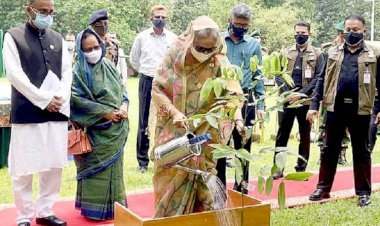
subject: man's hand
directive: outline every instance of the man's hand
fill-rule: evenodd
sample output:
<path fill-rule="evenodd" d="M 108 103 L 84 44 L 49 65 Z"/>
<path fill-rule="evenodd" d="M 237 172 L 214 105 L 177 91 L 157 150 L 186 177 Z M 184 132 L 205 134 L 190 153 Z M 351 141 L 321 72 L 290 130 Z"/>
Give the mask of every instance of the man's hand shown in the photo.
<path fill-rule="evenodd" d="M 47 107 L 46 108 L 47 111 L 52 112 L 59 112 L 61 110 L 62 104 L 62 97 L 60 96 L 53 96 L 52 100 L 51 101 Z"/>
<path fill-rule="evenodd" d="M 241 137 L 242 137 L 242 141 L 241 139 L 242 144 L 245 144 L 247 141 L 248 140 L 246 136 L 246 132 L 248 129 L 244 124 L 242 119 L 239 119 L 235 120 L 236 129 Z"/>
<path fill-rule="evenodd" d="M 375 120 L 375 124 L 377 124 L 377 127 L 380 128 L 380 112 L 379 112 L 376 117 Z"/>
<path fill-rule="evenodd" d="M 256 114 L 257 116 L 257 118 L 262 118 L 263 117 L 265 113 L 264 110 L 257 110 Z"/>
<path fill-rule="evenodd" d="M 292 104 L 297 101 L 302 97 L 298 96 L 293 96 L 295 97 L 290 97 L 288 101 L 290 105 L 291 104 Z"/>
<path fill-rule="evenodd" d="M 306 119 L 307 120 L 311 123 L 315 122 L 314 121 L 314 115 L 315 117 L 318 113 L 318 111 L 314 110 L 310 110 L 307 112 Z"/>

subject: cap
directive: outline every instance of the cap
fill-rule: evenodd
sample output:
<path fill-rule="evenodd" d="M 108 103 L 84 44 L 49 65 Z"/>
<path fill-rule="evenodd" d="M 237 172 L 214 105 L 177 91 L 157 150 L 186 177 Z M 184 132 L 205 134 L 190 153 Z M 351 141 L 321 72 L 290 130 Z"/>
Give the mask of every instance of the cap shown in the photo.
<path fill-rule="evenodd" d="M 88 22 L 89 25 L 93 24 L 98 21 L 101 20 L 108 20 L 108 11 L 105 9 L 100 9 L 102 10 L 95 11 L 91 16 Z"/>
<path fill-rule="evenodd" d="M 342 21 L 336 25 L 335 29 L 339 31 L 343 31 L 344 29 L 344 21 Z"/>
<path fill-rule="evenodd" d="M 251 37 L 256 36 L 261 36 L 261 33 L 259 29 L 258 29 L 254 31 L 250 34 Z"/>

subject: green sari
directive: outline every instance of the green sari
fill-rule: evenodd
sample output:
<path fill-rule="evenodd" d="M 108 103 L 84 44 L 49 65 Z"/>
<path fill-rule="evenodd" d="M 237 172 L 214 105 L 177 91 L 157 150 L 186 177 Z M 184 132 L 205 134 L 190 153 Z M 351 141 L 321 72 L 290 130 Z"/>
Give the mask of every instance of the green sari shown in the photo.
<path fill-rule="evenodd" d="M 84 55 L 81 49 L 82 32 L 78 36 L 77 40 L 78 52 L 78 62 L 74 65 L 73 76 L 71 107 L 71 120 L 75 121 L 81 126 L 87 129 L 87 135 L 92 146 L 92 152 L 86 154 L 74 156 L 77 169 L 77 179 L 78 183 L 75 207 L 81 210 L 81 214 L 86 217 L 97 220 L 113 219 L 114 215 L 114 202 L 118 202 L 126 206 L 126 197 L 123 178 L 123 151 L 129 130 L 129 125 L 128 118 L 117 123 L 105 120 L 102 116 L 116 110 L 124 103 L 128 103 L 128 99 L 123 85 L 121 77 L 117 72 L 112 62 L 103 57 L 100 61 L 91 68 L 89 66 L 85 60 Z M 103 56 L 105 54 L 103 42 L 102 44 Z M 93 32 L 87 28 L 84 32 Z M 100 38 L 96 36 L 100 42 Z"/>

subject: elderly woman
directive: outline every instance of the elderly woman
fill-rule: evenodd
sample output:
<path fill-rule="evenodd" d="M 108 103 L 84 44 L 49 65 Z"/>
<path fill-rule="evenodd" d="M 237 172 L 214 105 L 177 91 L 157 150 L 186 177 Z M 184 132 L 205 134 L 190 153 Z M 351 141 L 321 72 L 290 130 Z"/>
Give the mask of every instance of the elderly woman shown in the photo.
<path fill-rule="evenodd" d="M 154 129 L 154 146 L 156 147 L 183 135 L 188 127 L 193 133 L 198 135 L 208 133 L 212 135 L 211 143 L 220 143 L 219 130 L 212 127 L 206 122 L 202 123 L 195 127 L 182 120 L 194 115 L 208 112 L 216 101 L 213 94 L 205 101 L 199 100 L 200 92 L 203 85 L 208 78 L 221 77 L 221 62 L 225 60 L 226 47 L 216 23 L 208 17 L 202 16 L 192 21 L 185 33 L 181 35 L 165 57 L 153 81 L 152 96 L 153 106 L 156 112 L 153 116 L 155 122 Z M 165 217 L 186 214 L 213 209 L 213 200 L 209 190 L 201 178 L 193 174 L 173 168 L 160 167 L 156 162 L 153 181 L 155 198 L 155 217 Z M 212 148 L 205 144 L 199 157 L 186 160 L 182 164 L 188 167 L 216 174 L 215 166 L 216 162 L 211 155 Z"/>
<path fill-rule="evenodd" d="M 114 202 L 118 202 L 126 206 L 126 198 L 123 177 L 123 151 L 129 130 L 129 124 L 127 116 L 128 108 L 128 99 L 120 76 L 112 62 L 104 57 L 106 52 L 104 45 L 99 36 L 90 29 L 86 29 L 78 35 L 77 41 L 78 51 L 78 60 L 74 66 L 73 77 L 71 106 L 72 110 L 71 115 L 71 119 L 87 130 L 87 135 L 92 146 L 92 152 L 85 154 L 75 156 L 75 163 L 77 167 L 77 179 L 78 183 L 77 187 L 76 208 L 81 209 L 81 214 L 86 217 L 91 219 L 98 220 L 113 219 L 114 215 Z"/>

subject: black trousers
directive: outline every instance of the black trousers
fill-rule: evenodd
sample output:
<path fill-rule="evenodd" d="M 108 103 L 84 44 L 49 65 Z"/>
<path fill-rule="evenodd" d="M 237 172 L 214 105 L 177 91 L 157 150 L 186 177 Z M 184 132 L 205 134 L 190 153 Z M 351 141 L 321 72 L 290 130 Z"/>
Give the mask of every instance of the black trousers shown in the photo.
<path fill-rule="evenodd" d="M 255 119 L 255 109 L 254 102 L 252 94 L 252 92 L 245 92 L 249 97 L 250 98 L 246 97 L 249 101 L 244 103 L 244 105 L 242 109 L 242 115 L 244 120 L 245 118 L 245 125 L 248 126 L 252 126 L 252 125 L 251 121 Z M 251 137 L 248 139 L 244 146 L 242 144 L 242 138 L 238 132 L 235 127 L 232 133 L 232 135 L 234 142 L 234 148 L 237 150 L 243 148 L 247 150 L 249 152 L 251 152 L 251 145 L 252 141 Z M 225 186 L 226 184 L 226 158 L 223 158 L 218 160 L 216 167 L 217 171 L 218 171 L 217 176 L 223 183 Z M 249 178 L 249 163 L 247 160 L 246 164 L 243 169 L 243 180 L 247 182 L 248 182 Z M 234 190 L 241 191 L 241 186 L 235 180 L 234 189 Z"/>
<path fill-rule="evenodd" d="M 356 110 L 350 113 L 335 110 L 335 112 L 327 112 L 326 127 L 326 133 L 325 144 L 321 154 L 321 161 L 319 175 L 319 181 L 317 187 L 325 192 L 330 192 L 332 187 L 336 171 L 339 153 L 341 148 L 341 144 L 346 128 L 348 127 L 351 138 L 352 149 L 353 153 L 353 164 L 355 187 L 356 195 L 371 195 L 371 156 L 368 147 L 368 134 L 370 119 L 370 115 L 358 115 Z"/>
<path fill-rule="evenodd" d="M 148 154 L 149 146 L 149 139 L 147 135 L 146 136 L 146 132 L 148 125 L 149 113 L 151 98 L 152 82 L 153 78 L 142 74 L 139 81 L 139 119 L 137 135 L 137 142 L 136 146 L 137 156 L 137 160 L 140 167 L 144 166 L 147 167 L 149 163 L 149 158 Z"/>
<path fill-rule="evenodd" d="M 377 137 L 377 130 L 378 132 L 377 124 L 375 124 L 376 115 L 375 115 L 379 110 L 380 112 L 380 107 L 378 103 L 378 96 L 376 96 L 375 101 L 375 103 L 373 109 L 373 113 L 371 117 L 370 125 L 369 130 L 369 148 L 371 152 L 372 152 L 376 143 Z"/>
<path fill-rule="evenodd" d="M 310 107 L 306 105 L 298 108 L 284 108 L 276 138 L 276 142 L 275 147 L 286 147 L 289 139 L 292 128 L 294 123 L 294 119 L 297 118 L 298 123 L 299 127 L 300 140 L 298 153 L 307 160 L 309 159 L 310 149 L 310 137 L 311 125 L 306 119 L 307 112 Z M 299 158 L 297 161 L 296 170 L 299 171 L 305 171 L 307 166 L 307 162 Z"/>

